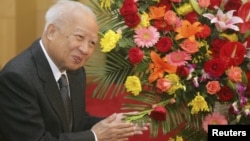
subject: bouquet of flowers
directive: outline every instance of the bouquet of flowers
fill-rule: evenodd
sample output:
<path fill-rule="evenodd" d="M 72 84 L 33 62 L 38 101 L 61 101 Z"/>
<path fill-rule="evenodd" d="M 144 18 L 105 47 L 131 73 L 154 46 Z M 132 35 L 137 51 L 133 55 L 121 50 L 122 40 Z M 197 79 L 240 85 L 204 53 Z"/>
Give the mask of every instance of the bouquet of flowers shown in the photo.
<path fill-rule="evenodd" d="M 107 57 L 104 67 L 104 74 L 97 80 L 100 80 L 97 88 L 94 94 L 99 93 L 103 99 L 112 87 L 114 93 L 120 92 L 121 88 L 127 92 L 126 98 L 132 100 L 123 104 L 123 109 L 128 110 L 135 110 L 139 111 L 138 115 L 128 115 L 125 120 L 142 124 L 146 122 L 151 122 L 150 129 L 152 137 L 157 137 L 160 128 L 165 134 L 175 129 L 178 129 L 177 136 L 186 140 L 206 140 L 207 129 L 209 124 L 249 124 L 250 118 L 250 74 L 250 2 L 239 0 L 115 0 L 102 0 L 96 1 L 92 0 L 93 8 L 97 13 L 99 22 L 101 27 L 100 34 L 100 42 L 101 52 L 105 53 Z M 96 66 L 92 64 L 92 68 Z"/>

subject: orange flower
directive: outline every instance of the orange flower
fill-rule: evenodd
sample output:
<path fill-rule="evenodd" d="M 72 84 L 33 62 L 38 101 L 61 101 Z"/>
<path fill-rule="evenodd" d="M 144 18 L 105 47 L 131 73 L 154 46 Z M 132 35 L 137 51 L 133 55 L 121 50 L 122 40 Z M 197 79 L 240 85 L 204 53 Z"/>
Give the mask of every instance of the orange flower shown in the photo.
<path fill-rule="evenodd" d="M 228 75 L 228 79 L 234 82 L 242 82 L 242 69 L 239 67 L 232 66 L 227 70 L 226 74 Z"/>
<path fill-rule="evenodd" d="M 198 42 L 194 40 L 195 41 L 192 41 L 188 39 L 187 39 L 183 41 L 180 45 L 181 48 L 187 52 L 191 54 L 193 54 L 199 51 L 199 46 Z"/>
<path fill-rule="evenodd" d="M 168 90 L 171 86 L 171 81 L 169 79 L 163 78 L 161 78 L 157 80 L 156 87 L 158 88 L 163 92 Z"/>
<path fill-rule="evenodd" d="M 165 22 L 170 25 L 175 25 L 177 21 L 177 17 L 178 18 L 175 12 L 171 10 L 169 10 L 165 13 L 164 18 Z"/>
<path fill-rule="evenodd" d="M 209 81 L 206 85 L 207 92 L 211 95 L 213 95 L 220 91 L 221 88 L 220 85 L 219 81 Z"/>
<path fill-rule="evenodd" d="M 198 0 L 198 3 L 201 8 L 207 8 L 210 4 L 210 0 Z"/>
<path fill-rule="evenodd" d="M 192 41 L 196 40 L 195 39 L 195 35 L 196 33 L 201 31 L 202 29 L 201 23 L 199 22 L 195 22 L 192 24 L 188 21 L 187 20 L 183 20 L 182 23 L 182 25 L 174 30 L 179 33 L 177 35 L 175 38 L 177 40 L 184 38 L 187 38 L 191 40 Z"/>
<path fill-rule="evenodd" d="M 175 73 L 177 69 L 177 67 L 175 66 L 170 65 L 168 62 L 164 61 L 164 59 L 160 58 L 160 57 L 156 52 L 152 51 L 150 54 L 151 60 L 152 58 L 153 64 L 152 62 L 149 66 L 149 69 L 152 70 L 152 71 L 149 77 L 149 81 L 150 83 L 154 81 L 158 78 L 162 78 L 164 74 L 164 72 L 173 73 Z"/>
<path fill-rule="evenodd" d="M 149 16 L 151 20 L 154 19 L 159 19 L 163 17 L 164 17 L 165 13 L 165 6 L 160 7 L 150 6 L 149 9 L 150 11 Z"/>

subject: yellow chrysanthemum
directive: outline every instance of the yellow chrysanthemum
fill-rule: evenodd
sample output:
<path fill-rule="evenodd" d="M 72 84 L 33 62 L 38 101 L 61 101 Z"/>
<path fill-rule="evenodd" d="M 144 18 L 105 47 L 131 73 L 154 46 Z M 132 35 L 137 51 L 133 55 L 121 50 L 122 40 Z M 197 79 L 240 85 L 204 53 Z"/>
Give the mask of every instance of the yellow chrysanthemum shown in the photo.
<path fill-rule="evenodd" d="M 108 30 L 103 37 L 100 42 L 100 46 L 102 50 L 100 51 L 104 52 L 108 52 L 112 50 L 114 48 L 115 48 L 117 43 L 121 37 L 121 33 L 115 33 L 114 31 L 110 30 Z"/>
<path fill-rule="evenodd" d="M 212 52 L 209 48 L 209 44 L 208 46 L 207 41 L 203 40 L 201 41 L 199 41 L 199 48 L 204 47 L 205 45 L 206 51 L 206 55 L 205 53 L 204 57 L 209 57 L 212 53 Z"/>
<path fill-rule="evenodd" d="M 101 7 L 106 9 L 110 9 L 110 8 L 114 1 L 112 0 L 101 0 L 100 3 L 101 3 Z"/>
<path fill-rule="evenodd" d="M 176 9 L 176 11 L 179 15 L 183 15 L 182 16 L 187 14 L 188 13 L 192 12 L 193 10 L 192 5 L 188 3 L 186 3 Z"/>
<path fill-rule="evenodd" d="M 224 33 L 219 35 L 222 37 L 224 37 L 233 42 L 234 41 L 238 41 L 238 37 L 235 33 L 231 34 L 226 34 Z"/>
<path fill-rule="evenodd" d="M 168 141 L 175 141 L 173 137 L 172 139 L 171 136 Z"/>
<path fill-rule="evenodd" d="M 142 89 L 141 86 L 140 79 L 136 76 L 128 76 L 125 82 L 125 87 L 127 91 L 127 92 L 131 92 L 132 94 L 136 96 L 139 95 L 139 91 L 140 93 Z"/>
<path fill-rule="evenodd" d="M 211 54 L 212 54 L 211 50 L 209 50 L 209 44 L 208 46 L 207 41 L 203 40 L 201 41 L 199 41 L 199 48 L 204 47 L 205 47 L 206 51 L 206 54 L 199 54 L 201 55 L 197 54 L 192 60 L 192 63 L 197 64 L 203 61 L 205 57 L 206 58 L 211 58 Z"/>
<path fill-rule="evenodd" d="M 183 138 L 180 136 L 176 136 L 176 141 L 183 141 Z"/>
<path fill-rule="evenodd" d="M 174 74 L 169 74 L 164 77 L 167 78 L 173 82 L 178 83 L 179 83 L 180 79 L 178 75 Z"/>
<path fill-rule="evenodd" d="M 174 74 L 171 74 L 167 75 L 164 77 L 171 81 L 172 85 L 171 86 L 168 90 L 167 93 L 171 95 L 172 94 L 174 94 L 177 89 L 183 88 L 182 84 L 180 83 L 180 79 L 178 75 Z"/>
<path fill-rule="evenodd" d="M 199 91 L 198 93 L 197 91 L 197 95 L 189 104 L 188 102 L 188 106 L 192 106 L 191 113 L 192 114 L 196 114 L 200 111 L 208 111 L 206 112 L 210 111 L 208 107 L 207 103 L 204 98 L 204 97 L 201 96 Z"/>
<path fill-rule="evenodd" d="M 148 14 L 144 12 L 143 13 L 141 16 L 141 19 L 140 26 L 145 27 L 151 26 L 150 25 L 150 19 Z"/>
<path fill-rule="evenodd" d="M 180 136 L 176 136 L 176 139 L 172 138 L 168 138 L 170 139 L 167 141 L 183 141 L 183 138 Z"/>

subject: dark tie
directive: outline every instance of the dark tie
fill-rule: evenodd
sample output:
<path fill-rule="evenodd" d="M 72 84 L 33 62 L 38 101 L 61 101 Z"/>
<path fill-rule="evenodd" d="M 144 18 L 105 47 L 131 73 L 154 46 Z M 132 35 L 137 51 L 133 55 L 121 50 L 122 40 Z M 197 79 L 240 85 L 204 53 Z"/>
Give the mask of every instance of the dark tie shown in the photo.
<path fill-rule="evenodd" d="M 67 116 L 67 118 L 69 125 L 69 129 L 71 132 L 72 126 L 72 113 L 71 100 L 69 94 L 68 83 L 66 79 L 66 77 L 63 73 L 61 77 L 58 81 L 60 89 L 60 91 L 64 104 Z"/>

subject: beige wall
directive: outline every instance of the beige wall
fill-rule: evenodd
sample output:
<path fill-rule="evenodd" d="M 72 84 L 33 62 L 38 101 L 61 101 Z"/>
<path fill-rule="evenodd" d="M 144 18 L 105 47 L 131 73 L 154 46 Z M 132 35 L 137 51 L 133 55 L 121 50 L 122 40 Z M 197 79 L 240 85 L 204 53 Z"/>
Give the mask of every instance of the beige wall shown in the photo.
<path fill-rule="evenodd" d="M 15 20 L 16 15 L 15 11 L 16 7 L 15 4 L 15 0 L 0 0 L 0 40 L 0 69 L 6 61 L 8 61 L 11 56 L 14 56 L 16 51 L 15 46 L 16 36 L 15 38 L 16 30 L 15 24 L 16 22 L 16 18 Z"/>
<path fill-rule="evenodd" d="M 40 36 L 43 23 L 43 16 L 46 10 L 49 6 L 54 0 L 0 0 L 0 68 L 4 66 L 9 60 L 29 46 L 33 40 Z"/>

